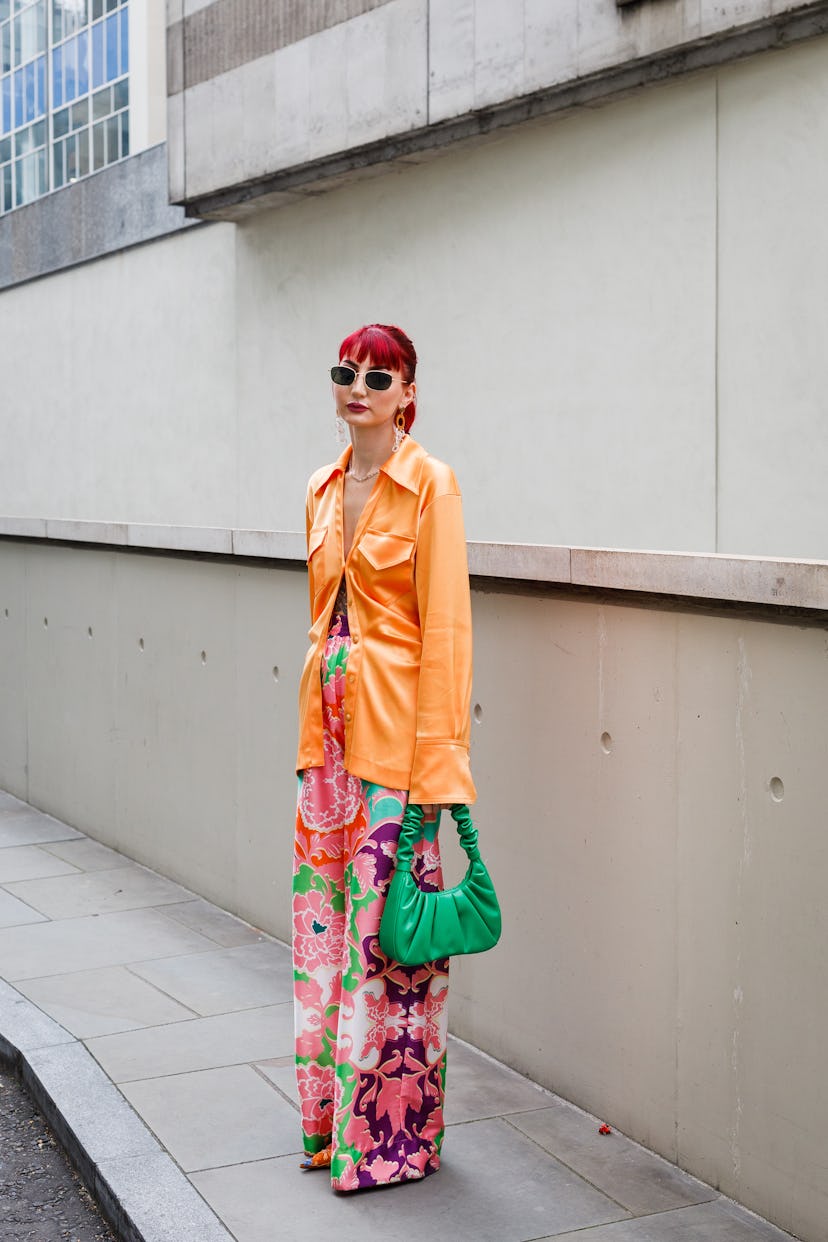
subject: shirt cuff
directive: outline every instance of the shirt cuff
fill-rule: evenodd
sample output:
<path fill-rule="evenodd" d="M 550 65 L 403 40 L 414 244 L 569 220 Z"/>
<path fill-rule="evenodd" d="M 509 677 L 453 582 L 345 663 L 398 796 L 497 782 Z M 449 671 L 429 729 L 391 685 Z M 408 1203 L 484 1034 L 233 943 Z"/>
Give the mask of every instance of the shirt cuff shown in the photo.
<path fill-rule="evenodd" d="M 409 788 L 409 801 L 416 804 L 472 804 L 476 799 L 476 790 L 471 776 L 468 746 L 456 741 L 436 741 L 417 739 Z"/>

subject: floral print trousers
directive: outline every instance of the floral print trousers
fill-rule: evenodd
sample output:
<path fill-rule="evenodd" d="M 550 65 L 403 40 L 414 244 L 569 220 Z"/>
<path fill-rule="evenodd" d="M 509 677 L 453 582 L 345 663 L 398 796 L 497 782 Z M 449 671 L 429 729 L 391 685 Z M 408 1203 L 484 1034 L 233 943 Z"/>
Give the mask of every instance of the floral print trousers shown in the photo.
<path fill-rule="evenodd" d="M 446 960 L 408 968 L 386 958 L 379 945 L 378 932 L 407 798 L 407 792 L 386 788 L 352 777 L 343 767 L 345 673 L 350 642 L 345 614 L 334 615 L 323 659 L 324 767 L 305 770 L 300 777 L 293 880 L 293 946 L 297 1074 L 305 1152 L 312 1154 L 332 1144 L 331 1176 L 333 1189 L 345 1191 L 422 1178 L 439 1169 L 443 1127 L 448 971 Z M 415 853 L 414 872 L 425 889 L 442 887 L 436 822 L 426 823 Z"/>

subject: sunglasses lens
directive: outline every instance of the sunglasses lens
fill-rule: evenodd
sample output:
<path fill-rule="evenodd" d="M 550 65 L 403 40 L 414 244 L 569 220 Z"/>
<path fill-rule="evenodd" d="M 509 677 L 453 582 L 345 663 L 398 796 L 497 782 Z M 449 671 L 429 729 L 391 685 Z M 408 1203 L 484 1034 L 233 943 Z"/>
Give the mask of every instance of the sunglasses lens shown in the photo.
<path fill-rule="evenodd" d="M 351 385 L 356 377 L 356 372 L 349 366 L 338 365 L 331 368 L 330 374 L 333 382 L 338 385 L 343 386 Z"/>
<path fill-rule="evenodd" d="M 384 391 L 388 390 L 393 382 L 393 377 L 387 373 L 382 371 L 367 371 L 365 377 L 365 382 L 367 387 L 376 391 Z"/>

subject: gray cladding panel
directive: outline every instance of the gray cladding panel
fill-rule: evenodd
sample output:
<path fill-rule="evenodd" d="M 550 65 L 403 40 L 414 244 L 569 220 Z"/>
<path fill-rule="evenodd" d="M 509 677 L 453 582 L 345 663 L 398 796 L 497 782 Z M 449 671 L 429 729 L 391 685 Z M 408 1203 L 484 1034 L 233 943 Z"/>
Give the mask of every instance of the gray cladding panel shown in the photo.
<path fill-rule="evenodd" d="M 167 189 L 166 145 L 162 143 L 0 217 L 0 290 L 192 226 L 181 208 L 169 205 Z"/>
<path fill-rule="evenodd" d="M 387 4 L 390 0 L 241 0 L 216 0 L 212 4 L 169 26 L 167 31 L 168 49 L 167 63 L 168 93 L 172 95 L 324 30 Z"/>

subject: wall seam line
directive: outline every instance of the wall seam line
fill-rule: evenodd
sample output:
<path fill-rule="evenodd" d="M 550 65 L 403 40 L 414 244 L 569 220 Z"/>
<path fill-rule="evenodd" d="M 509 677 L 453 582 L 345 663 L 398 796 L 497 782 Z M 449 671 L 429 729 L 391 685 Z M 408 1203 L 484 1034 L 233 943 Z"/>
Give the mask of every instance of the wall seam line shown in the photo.
<path fill-rule="evenodd" d="M 714 107 L 715 130 L 714 147 L 714 265 L 715 269 L 714 274 L 714 548 L 717 554 L 720 550 L 719 520 L 720 492 L 720 404 L 719 381 L 720 319 L 720 151 L 720 124 L 719 73 L 715 79 Z"/>

